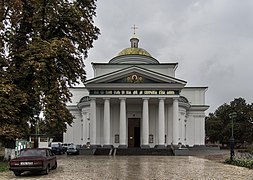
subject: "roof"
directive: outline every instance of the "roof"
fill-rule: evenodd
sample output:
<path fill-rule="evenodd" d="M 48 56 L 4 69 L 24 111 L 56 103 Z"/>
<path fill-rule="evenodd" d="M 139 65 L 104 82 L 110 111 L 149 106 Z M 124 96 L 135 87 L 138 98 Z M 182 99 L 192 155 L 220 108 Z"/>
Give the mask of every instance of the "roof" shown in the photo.
<path fill-rule="evenodd" d="M 143 55 L 147 56 L 152 57 L 147 51 L 141 48 L 135 48 L 129 47 L 131 48 L 126 48 L 119 52 L 118 55 L 118 56 L 125 55 Z"/>

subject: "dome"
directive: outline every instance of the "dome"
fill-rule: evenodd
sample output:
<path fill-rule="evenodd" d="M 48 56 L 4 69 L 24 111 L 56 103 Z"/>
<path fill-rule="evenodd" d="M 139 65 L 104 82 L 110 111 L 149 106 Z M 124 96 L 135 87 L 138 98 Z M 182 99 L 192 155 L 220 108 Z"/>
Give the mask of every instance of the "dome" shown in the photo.
<path fill-rule="evenodd" d="M 127 48 L 124 49 L 117 54 L 117 56 L 110 60 L 109 63 L 113 63 L 120 64 L 127 63 L 144 64 L 157 64 L 159 63 L 156 59 L 152 57 L 150 53 L 143 49 L 138 47 L 139 40 L 137 37 L 133 37 L 130 39 L 131 45 L 131 47 Z"/>
<path fill-rule="evenodd" d="M 147 51 L 141 48 L 130 47 L 130 48 L 123 49 L 122 51 L 118 53 L 118 56 L 127 55 L 143 55 L 152 57 Z"/>

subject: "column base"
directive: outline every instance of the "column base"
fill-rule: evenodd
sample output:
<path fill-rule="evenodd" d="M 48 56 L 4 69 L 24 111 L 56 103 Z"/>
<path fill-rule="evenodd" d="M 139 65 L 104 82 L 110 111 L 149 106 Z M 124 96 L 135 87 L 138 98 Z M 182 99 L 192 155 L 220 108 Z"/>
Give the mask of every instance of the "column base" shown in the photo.
<path fill-rule="evenodd" d="M 129 147 L 126 145 L 120 145 L 119 144 L 118 149 L 127 149 Z"/>
<path fill-rule="evenodd" d="M 141 145 L 141 149 L 149 149 L 151 147 L 148 145 Z"/>
<path fill-rule="evenodd" d="M 114 148 L 114 146 L 112 145 L 103 145 L 103 148 Z"/>
<path fill-rule="evenodd" d="M 155 145 L 155 147 L 153 148 L 160 149 L 165 149 L 166 148 L 165 145 Z"/>

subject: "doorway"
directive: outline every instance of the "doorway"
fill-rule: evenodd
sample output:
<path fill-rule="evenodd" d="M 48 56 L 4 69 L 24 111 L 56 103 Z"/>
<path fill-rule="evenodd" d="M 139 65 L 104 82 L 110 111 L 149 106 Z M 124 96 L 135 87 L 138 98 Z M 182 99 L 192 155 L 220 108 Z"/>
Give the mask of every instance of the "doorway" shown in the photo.
<path fill-rule="evenodd" d="M 128 146 L 129 148 L 140 147 L 140 118 L 129 118 L 128 121 Z"/>

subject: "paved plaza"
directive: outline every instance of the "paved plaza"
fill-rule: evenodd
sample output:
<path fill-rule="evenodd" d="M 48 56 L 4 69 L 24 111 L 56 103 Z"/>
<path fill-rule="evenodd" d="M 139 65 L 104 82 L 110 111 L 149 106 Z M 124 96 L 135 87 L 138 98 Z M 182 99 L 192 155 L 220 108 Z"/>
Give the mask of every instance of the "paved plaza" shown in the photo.
<path fill-rule="evenodd" d="M 170 179 L 191 180 L 204 179 L 220 180 L 224 179 L 235 180 L 253 180 L 253 171 L 246 168 L 239 167 L 228 165 L 214 161 L 196 157 L 189 156 L 81 156 L 83 155 L 75 156 L 71 156 L 63 155 L 58 157 L 58 168 L 52 171 L 47 175 L 35 175 L 28 173 L 20 177 L 15 177 L 13 173 L 8 171 L 9 172 L 0 173 L 0 179 L 40 179 L 70 180 L 71 179 L 75 180 L 90 179 L 127 179 L 131 180 L 136 179 Z"/>

